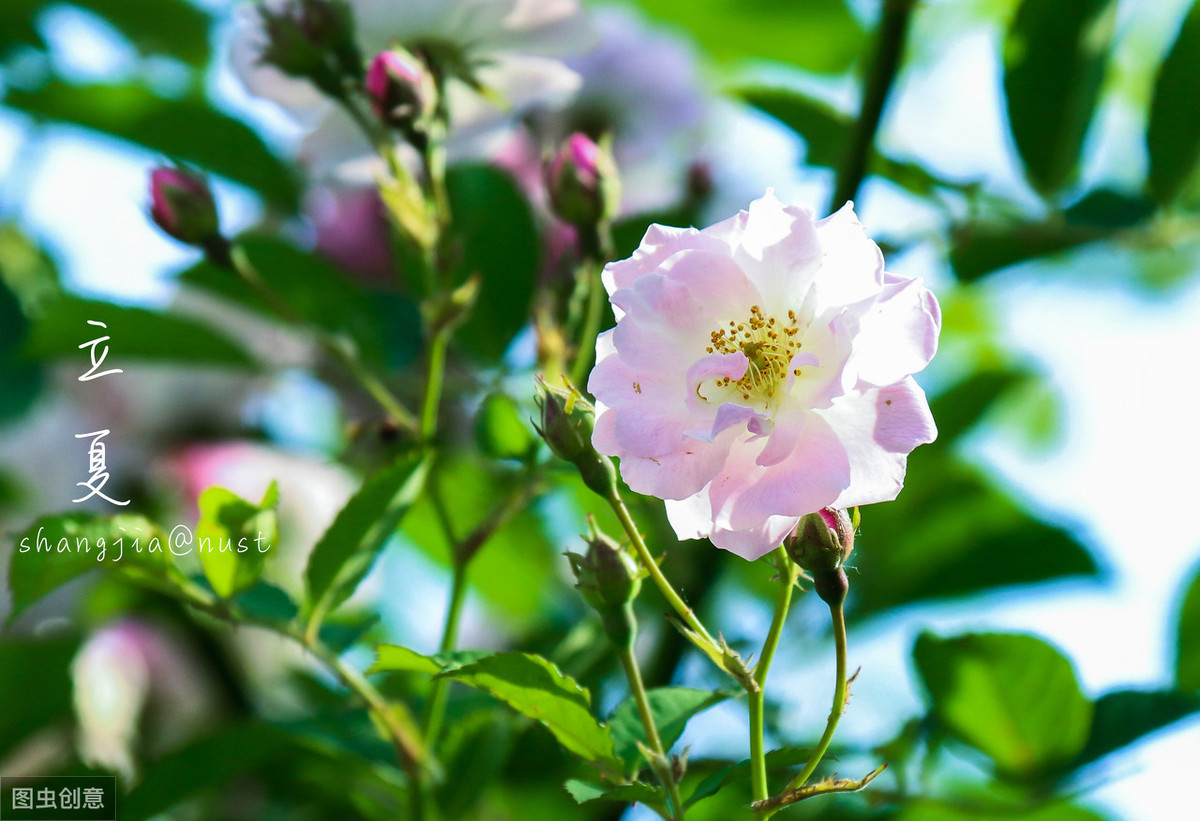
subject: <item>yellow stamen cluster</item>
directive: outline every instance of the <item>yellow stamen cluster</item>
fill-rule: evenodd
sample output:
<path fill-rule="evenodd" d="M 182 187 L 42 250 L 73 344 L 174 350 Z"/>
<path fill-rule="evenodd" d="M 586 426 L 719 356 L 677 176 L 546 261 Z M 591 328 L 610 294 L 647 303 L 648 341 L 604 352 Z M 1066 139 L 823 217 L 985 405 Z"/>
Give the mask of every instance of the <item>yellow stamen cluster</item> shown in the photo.
<path fill-rule="evenodd" d="M 789 309 L 786 322 L 782 322 L 773 317 L 765 317 L 760 307 L 754 304 L 749 318 L 743 322 L 729 321 L 728 327 L 721 327 L 711 332 L 707 352 L 727 354 L 742 351 L 749 361 L 746 373 L 736 381 L 727 376 L 716 380 L 717 387 L 736 389 L 744 400 L 760 398 L 768 402 L 774 398 L 780 387 L 786 385 L 791 360 L 802 346 L 798 338 L 800 328 L 794 311 Z M 798 368 L 792 371 L 798 377 L 802 371 Z"/>

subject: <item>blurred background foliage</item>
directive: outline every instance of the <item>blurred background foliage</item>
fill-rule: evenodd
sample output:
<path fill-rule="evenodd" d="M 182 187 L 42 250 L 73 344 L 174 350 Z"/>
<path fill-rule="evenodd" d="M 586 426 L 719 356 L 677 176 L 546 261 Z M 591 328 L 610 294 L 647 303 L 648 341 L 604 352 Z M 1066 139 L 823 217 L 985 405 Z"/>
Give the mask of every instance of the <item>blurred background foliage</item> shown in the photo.
<path fill-rule="evenodd" d="M 983 426 L 1017 450 L 1050 446 L 1069 422 L 1042 367 L 1007 344 L 989 281 L 1052 283 L 1090 260 L 1081 288 L 1114 281 L 1137 297 L 1168 300 L 1191 285 L 1197 265 L 1200 139 L 1200 6 L 1175 3 L 1163 26 L 1137 26 L 1150 2 L 1011 0 L 938 1 L 642 0 L 644 14 L 691 37 L 724 91 L 798 134 L 818 210 L 857 196 L 882 224 L 885 253 L 932 279 L 946 312 L 941 356 L 925 379 L 941 438 L 911 456 L 906 490 L 896 502 L 865 510 L 851 590 L 851 641 L 902 621 L 916 638 L 907 667 L 863 665 L 874 686 L 849 708 L 875 714 L 837 748 L 837 769 L 859 771 L 886 760 L 891 769 L 865 792 L 790 809 L 795 817 L 933 819 L 1187 818 L 1188 786 L 1146 802 L 1144 815 L 1090 800 L 1089 790 L 1122 775 L 1121 757 L 1142 739 L 1200 710 L 1200 579 L 1179 580 L 1173 681 L 1097 693 L 1083 687 L 1071 658 L 1029 633 L 963 632 L 959 626 L 1037 586 L 1116 582 L 1086 532 L 1055 519 L 984 465 L 967 446 Z M 174 466 L 200 444 L 238 440 L 246 455 L 274 455 L 228 469 L 277 473 L 284 542 L 303 543 L 310 520 L 326 523 L 357 484 L 403 450 L 340 374 L 270 322 L 261 300 L 205 262 L 174 263 L 172 299 L 140 304 L 76 288 L 58 269 L 64 250 L 38 236 L 22 206 L 43 141 L 68 133 L 113 154 L 177 158 L 217 176 L 224 199 L 241 203 L 248 252 L 267 281 L 312 325 L 353 339 L 368 361 L 392 372 L 398 391 L 416 392 L 413 364 L 422 344 L 415 291 L 357 279 L 316 251 L 303 227 L 304 182 L 277 131 L 229 103 L 223 50 L 231 7 L 183 0 L 6 0 L 0 6 L 0 78 L 4 119 L 17 135 L 4 183 L 0 252 L 0 471 L 0 521 L 16 542 L 34 516 L 66 508 L 46 487 L 73 485 L 75 403 L 111 402 L 111 426 L 135 440 L 114 472 L 133 508 L 163 522 L 196 517 Z M 234 632 L 116 574 L 94 574 L 60 587 L 84 566 L 9 585 L 10 624 L 0 635 L 0 773 L 83 773 L 99 759 L 80 752 L 82 647 L 113 625 L 145 624 L 169 645 L 116 656 L 89 675 L 118 677 L 140 664 L 149 698 L 133 748 L 122 817 L 403 818 L 405 783 L 361 710 L 348 708 L 335 683 L 275 643 Z M 482 307 L 457 334 L 451 368 L 447 460 L 436 480 L 465 536 L 510 489 L 529 438 L 529 376 L 509 354 L 525 327 L 542 255 L 535 215 L 511 177 L 489 165 L 455 165 L 449 185 L 461 241 L 461 274 L 482 273 Z M 544 654 L 592 690 L 595 702 L 611 710 L 624 694 L 615 663 L 569 583 L 561 555 L 595 504 L 566 471 L 550 474 L 530 501 L 488 540 L 469 570 L 474 641 Z M 626 805 L 598 800 L 577 804 L 561 784 L 580 774 L 547 733 L 471 690 L 451 689 L 439 805 L 445 818 L 618 818 Z M 1000 117 L 1009 129 L 1011 169 L 950 173 L 877 130 L 892 98 L 967 32 L 984 30 L 1001 66 Z M 366 664 L 375 640 L 434 650 L 451 562 L 435 502 L 423 497 L 391 532 L 361 546 L 381 563 L 330 626 L 330 642 Z M 696 542 L 676 546 L 659 504 L 639 499 L 636 513 L 687 599 L 745 650 L 760 631 L 770 595 L 769 572 Z M 781 661 L 799 671 L 771 695 L 776 767 L 795 766 L 821 726 L 829 683 L 807 667 L 829 655 L 819 610 L 805 604 L 794 615 L 795 646 Z M 740 729 L 716 706 L 688 728 L 690 818 L 742 818 L 749 789 Z M 72 387 L 83 319 L 108 321 L 120 366 L 145 374 L 135 396 L 122 400 Z M 643 595 L 647 676 L 653 685 L 716 684 L 658 618 L 662 602 Z M 80 27 L 117 41 L 127 54 L 112 71 L 80 72 L 72 55 Z M 243 595 L 246 607 L 287 610 L 300 555 Z M 631 215 L 615 231 L 622 255 L 631 251 L 650 221 L 685 224 L 697 215 L 687 204 L 670 213 Z M 1116 106 L 1130 113 L 1135 141 L 1100 147 L 1101 115 Z M 418 704 L 430 694 L 427 676 L 382 677 L 384 691 Z M 1144 498 L 1147 539 L 1166 513 Z M 297 450 L 326 467 L 306 484 Z M 899 695 L 874 709 L 863 703 L 891 687 Z M 183 665 L 162 684 L 154 671 L 167 662 Z"/>

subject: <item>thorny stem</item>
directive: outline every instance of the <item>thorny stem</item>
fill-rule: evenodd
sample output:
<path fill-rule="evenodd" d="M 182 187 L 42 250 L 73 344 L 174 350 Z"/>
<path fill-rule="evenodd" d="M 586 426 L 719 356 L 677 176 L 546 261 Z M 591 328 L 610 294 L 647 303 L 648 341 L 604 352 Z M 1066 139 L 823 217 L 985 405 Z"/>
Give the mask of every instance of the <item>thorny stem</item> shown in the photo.
<path fill-rule="evenodd" d="M 837 726 L 845 707 L 846 697 L 848 687 L 846 673 L 847 640 L 844 613 L 841 605 L 830 604 L 836 650 L 836 683 L 832 706 L 825 730 L 817 746 L 813 751 L 805 767 L 788 785 L 785 792 L 793 791 L 803 786 L 813 774 L 831 744 Z"/>
<path fill-rule="evenodd" d="M 572 384 L 581 385 L 585 383 L 595 352 L 595 341 L 604 312 L 605 292 L 602 280 L 602 271 L 605 263 L 613 257 L 611 228 L 603 222 L 593 228 L 581 228 L 580 244 L 584 259 L 579 274 L 586 277 L 587 303 L 574 362 L 570 374 Z"/>
<path fill-rule="evenodd" d="M 619 656 L 629 682 L 631 691 L 637 705 L 641 721 L 646 732 L 649 749 L 662 760 L 666 760 L 666 752 L 655 723 L 638 663 L 631 643 L 619 649 Z M 676 779 L 669 761 L 661 773 L 657 771 L 667 792 L 670 803 L 671 818 L 677 821 L 684 821 L 684 808 Z"/>
<path fill-rule="evenodd" d="M 658 589 L 683 622 L 691 631 L 690 638 L 708 655 L 715 660 L 721 656 L 721 649 L 691 609 L 683 600 L 663 574 L 656 563 L 620 495 L 615 491 L 606 499 L 614 511 L 637 553 L 642 564 Z"/>
<path fill-rule="evenodd" d="M 764 800 L 769 796 L 764 745 L 764 724 L 765 684 L 790 606 L 795 577 L 795 566 L 785 549 L 781 546 L 775 550 L 780 585 L 776 598 L 776 605 L 773 619 L 758 661 L 754 669 L 753 680 L 758 688 L 747 690 L 750 716 L 750 737 L 752 792 L 754 801 Z"/>
<path fill-rule="evenodd" d="M 421 436 L 427 443 L 434 437 L 437 427 L 439 406 L 445 379 L 446 354 L 449 342 L 449 333 L 443 328 L 434 332 L 430 341 L 427 381 L 421 417 Z"/>
<path fill-rule="evenodd" d="M 448 653 L 456 649 L 458 635 L 466 589 L 467 564 L 463 563 L 455 565 L 450 596 L 439 649 L 439 653 Z M 449 689 L 445 680 L 440 678 L 434 680 L 424 716 L 425 738 L 430 745 L 436 744 L 444 718 Z"/>

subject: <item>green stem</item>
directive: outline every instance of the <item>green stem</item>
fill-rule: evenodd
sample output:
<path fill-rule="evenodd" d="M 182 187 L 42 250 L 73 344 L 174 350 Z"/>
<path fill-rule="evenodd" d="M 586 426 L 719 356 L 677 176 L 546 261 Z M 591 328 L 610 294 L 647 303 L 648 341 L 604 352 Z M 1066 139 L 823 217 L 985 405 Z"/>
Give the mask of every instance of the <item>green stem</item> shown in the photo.
<path fill-rule="evenodd" d="M 638 663 L 631 643 L 619 649 L 619 656 L 629 682 L 631 692 L 637 705 L 641 721 L 645 730 L 650 750 L 662 760 L 666 760 L 666 752 L 655 723 Z M 668 795 L 671 813 L 669 818 L 684 821 L 684 808 L 677 783 L 668 761 L 664 772 L 659 774 Z"/>
<path fill-rule="evenodd" d="M 588 292 L 587 306 L 573 365 L 570 372 L 571 383 L 577 386 L 583 385 L 587 377 L 595 352 L 595 341 L 603 314 L 605 290 L 602 282 L 600 265 L 592 262 L 587 264 Z"/>
<path fill-rule="evenodd" d="M 439 653 L 449 653 L 456 649 L 466 589 L 467 563 L 460 563 L 455 565 L 450 597 L 439 648 Z M 427 744 L 432 745 L 436 744 L 444 719 L 448 695 L 447 680 L 438 677 L 433 682 L 424 718 L 424 733 Z"/>
<path fill-rule="evenodd" d="M 785 791 L 790 791 L 803 786 L 813 774 L 828 749 L 845 706 L 847 690 L 846 669 L 847 644 L 846 629 L 843 609 L 841 605 L 830 604 L 836 650 L 836 683 L 831 711 L 823 734 L 805 767 L 788 785 Z"/>
<path fill-rule="evenodd" d="M 687 627 L 692 631 L 696 640 L 706 645 L 700 648 L 711 656 L 715 653 L 719 656 L 721 652 L 716 642 L 662 573 L 619 494 L 615 492 L 607 499 L 639 556 L 640 560 L 650 577 L 661 593 Z"/>
<path fill-rule="evenodd" d="M 881 116 L 895 80 L 904 48 L 912 12 L 918 0 L 885 0 L 872 60 L 864 85 L 860 114 L 855 124 L 843 162 L 839 168 L 836 183 L 829 210 L 834 211 L 855 197 L 866 174 Z"/>
<path fill-rule="evenodd" d="M 753 680 L 757 687 L 748 691 L 750 719 L 750 736 L 752 791 L 755 802 L 769 797 L 764 746 L 764 714 L 766 681 L 773 658 L 778 645 L 790 606 L 795 577 L 795 566 L 785 549 L 781 546 L 775 550 L 778 567 L 780 585 L 777 595 L 774 616 L 757 664 L 754 669 Z"/>
<path fill-rule="evenodd" d="M 447 348 L 449 341 L 449 334 L 446 330 L 440 329 L 435 331 L 430 342 L 427 381 L 421 417 L 421 437 L 426 441 L 431 440 L 436 432 L 439 406 L 444 384 Z"/>
<path fill-rule="evenodd" d="M 371 370 L 346 346 L 321 329 L 310 326 L 304 318 L 271 289 L 239 246 L 226 248 L 224 253 L 210 254 L 214 259 L 230 268 L 283 320 L 310 333 L 328 355 L 341 363 L 385 412 L 400 426 L 416 430 L 417 420 Z"/>
<path fill-rule="evenodd" d="M 360 698 L 394 746 L 402 766 L 414 785 L 422 779 L 422 767 L 429 764 L 425 745 L 417 731 L 412 717 L 401 703 L 389 704 L 379 691 L 359 672 L 345 664 L 337 654 L 293 624 L 270 621 L 247 614 L 229 602 L 217 599 L 193 583 L 187 582 L 177 589 L 186 604 L 234 626 L 250 626 L 264 629 L 296 642 L 305 648 L 346 686 Z"/>

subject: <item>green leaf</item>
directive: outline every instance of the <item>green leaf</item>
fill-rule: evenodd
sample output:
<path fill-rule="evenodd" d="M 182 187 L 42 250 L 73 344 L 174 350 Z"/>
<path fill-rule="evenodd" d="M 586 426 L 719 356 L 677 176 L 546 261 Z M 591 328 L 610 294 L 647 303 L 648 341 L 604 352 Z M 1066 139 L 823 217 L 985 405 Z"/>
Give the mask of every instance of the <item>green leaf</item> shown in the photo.
<path fill-rule="evenodd" d="M 641 0 L 640 5 L 651 15 L 690 31 L 711 54 L 719 59 L 743 60 L 747 56 L 793 64 L 812 71 L 832 74 L 845 72 L 862 52 L 866 43 L 865 32 L 842 0 L 807 0 L 800 4 L 787 0 L 709 0 L 700 4 L 689 0 Z"/>
<path fill-rule="evenodd" d="M 1111 0 L 1076 0 L 1067 4 L 1054 0 L 1023 0 L 1006 35 L 1004 85 L 1010 129 L 1030 183 L 1043 197 L 1054 195 L 1074 181 L 1080 152 L 1098 100 L 1116 15 L 1116 3 Z"/>
<path fill-rule="evenodd" d="M 1176 645 L 1175 670 L 1175 685 L 1178 690 L 1188 692 L 1200 692 L 1200 572 L 1191 581 L 1183 600 L 1179 612 Z"/>
<path fill-rule="evenodd" d="M 573 679 L 563 674 L 550 662 L 538 656 L 520 653 L 501 653 L 446 671 L 442 675 L 481 690 L 504 702 L 518 712 L 539 722 L 549 729 L 567 750 L 607 770 L 619 772 L 622 766 L 614 760 L 613 739 L 608 727 L 601 725 L 591 714 L 589 693 Z"/>
<path fill-rule="evenodd" d="M 985 590 L 1073 577 L 1100 577 L 1101 571 L 1087 550 L 1069 531 L 1035 520 L 1007 494 L 988 482 L 977 468 L 960 463 L 939 448 L 917 450 L 909 460 L 905 492 L 894 502 L 863 508 L 861 529 L 851 563 L 864 570 L 851 576 L 851 613 L 855 619 L 914 602 L 952 598 Z"/>
<path fill-rule="evenodd" d="M 1085 747 L 1069 766 L 1074 769 L 1093 762 L 1138 741 L 1144 737 L 1200 710 L 1200 696 L 1172 691 L 1149 691 L 1124 690 L 1106 693 L 1095 702 L 1090 733 Z"/>
<path fill-rule="evenodd" d="M 855 122 L 852 116 L 824 102 L 792 89 L 767 86 L 750 86 L 735 90 L 737 95 L 753 106 L 783 123 L 803 138 L 806 145 L 805 164 L 836 169 L 841 167 L 846 148 L 849 144 Z M 928 196 L 940 187 L 963 191 L 971 189 L 969 184 L 956 183 L 935 176 L 916 163 L 895 160 L 872 147 L 868 161 L 868 172 L 886 177 L 917 196 Z"/>
<path fill-rule="evenodd" d="M 42 369 L 37 364 L 22 360 L 19 356 L 19 351 L 26 343 L 29 325 L 17 298 L 4 282 L 0 282 L 0 384 L 4 384 L 4 389 L 0 394 L 0 424 L 19 418 L 29 409 L 41 391 L 44 375 Z"/>
<path fill-rule="evenodd" d="M 1183 192 L 1200 159 L 1200 100 L 1195 93 L 1195 81 L 1200 68 L 1200 3 L 1194 3 L 1184 19 L 1179 34 L 1159 69 L 1152 96 L 1146 138 L 1149 162 L 1148 191 L 1159 204 L 1169 204 Z"/>
<path fill-rule="evenodd" d="M 414 457 L 378 472 L 370 477 L 340 512 L 316 545 L 309 559 L 306 571 L 310 613 L 322 617 L 348 598 L 373 564 L 379 551 L 393 534 L 406 513 L 423 490 L 431 461 L 429 457 Z"/>
<path fill-rule="evenodd" d="M 4 101 L 5 105 L 25 112 L 37 118 L 74 124 L 132 142 L 156 153 L 197 165 L 214 173 L 252 188 L 271 203 L 290 212 L 295 210 L 298 200 L 297 187 L 290 169 L 271 153 L 258 135 L 244 123 L 215 111 L 203 97 L 192 96 L 175 99 L 161 98 L 141 85 L 74 85 L 53 81 L 33 92 L 9 86 Z"/>
<path fill-rule="evenodd" d="M 982 370 L 973 372 L 938 396 L 930 403 L 938 429 L 937 446 L 941 447 L 951 443 L 974 426 L 997 399 L 1029 378 L 1030 373 L 1014 370 Z"/>
<path fill-rule="evenodd" d="M 1137 226 L 1153 214 L 1153 205 L 1142 198 L 1107 189 L 1096 189 L 1064 211 L 1063 220 L 1047 222 L 1012 222 L 967 224 L 954 229 L 950 258 L 956 277 L 963 282 L 973 282 L 995 271 L 1036 258 L 1053 256 L 1090 243 L 1112 239 L 1118 230 Z"/>
<path fill-rule="evenodd" d="M 490 651 L 476 651 L 466 650 L 424 655 L 403 646 L 379 643 L 376 647 L 377 657 L 375 663 L 367 671 L 367 675 L 382 672 L 415 672 L 434 675 L 478 661 L 494 654 Z"/>
<path fill-rule="evenodd" d="M 635 782 L 627 785 L 607 786 L 598 785 L 578 779 L 571 779 L 563 784 L 568 793 L 580 804 L 599 799 L 609 800 L 624 803 L 642 803 L 651 806 L 663 806 L 666 802 L 666 796 L 661 788 L 640 782 Z"/>
<path fill-rule="evenodd" d="M 1050 645 L 1032 636 L 1012 634 L 971 634 L 945 639 L 924 632 L 914 647 L 914 662 L 930 698 L 931 713 L 949 735 L 991 757 L 1000 775 L 1019 780 L 1039 780 L 1076 757 L 1086 744 L 1092 721 L 1092 705 L 1081 693 L 1070 661 Z"/>
<path fill-rule="evenodd" d="M 447 185 L 453 216 L 452 235 L 460 250 L 460 259 L 456 269 L 456 282 L 463 282 L 472 274 L 480 274 L 482 282 L 475 308 L 456 334 L 456 340 L 471 353 L 488 361 L 499 360 L 514 336 L 527 323 L 534 288 L 540 267 L 539 237 L 529 205 L 511 177 L 491 165 L 459 165 L 449 170 Z"/>
<path fill-rule="evenodd" d="M 102 567 L 122 571 L 134 580 L 153 584 L 157 580 L 179 576 L 171 563 L 167 534 L 140 514 L 121 514 L 110 516 L 78 513 L 49 516 L 37 520 L 16 538 L 9 569 L 9 587 L 12 603 L 9 619 L 10 623 L 35 602 L 58 587 L 87 572 Z"/>
<path fill-rule="evenodd" d="M 689 720 L 694 716 L 729 697 L 730 693 L 679 687 L 663 687 L 650 690 L 647 695 L 653 717 L 665 749 L 669 750 L 681 736 Z M 609 719 L 616 755 L 632 767 L 636 767 L 641 758 L 638 743 L 646 744 L 647 740 L 635 700 L 630 696 L 621 702 Z"/>
<path fill-rule="evenodd" d="M 195 534 L 196 547 L 206 578 L 219 597 L 227 599 L 254 586 L 261 576 L 269 548 L 278 541 L 278 525 L 275 509 L 278 499 L 277 483 L 272 482 L 260 503 L 256 505 L 221 487 L 209 487 L 200 494 L 198 504 L 200 515 Z"/>
<path fill-rule="evenodd" d="M 240 346 L 206 325 L 179 315 L 66 296 L 48 303 L 34 320 L 23 354 L 37 358 L 70 358 L 78 362 L 78 374 L 83 376 L 91 367 L 92 348 L 80 346 L 104 336 L 112 337 L 95 347 L 97 362 L 107 346 L 110 352 L 96 373 L 121 368 L 131 360 L 157 361 L 181 365 L 216 366 L 235 368 L 252 368 L 256 364 Z M 89 321 L 103 322 L 105 327 L 90 325 Z"/>
<path fill-rule="evenodd" d="M 504 527 L 494 532 L 472 561 L 469 577 L 470 586 L 508 618 L 511 625 L 518 629 L 528 628 L 531 620 L 545 618 L 547 598 L 554 589 L 555 565 L 561 559 L 547 533 L 553 531 L 539 519 L 532 504 L 516 514 Z M 518 474 L 490 460 L 448 455 L 439 460 L 436 482 L 446 502 L 455 512 L 455 537 L 462 538 L 480 524 L 492 508 L 509 492 Z M 427 496 L 417 503 L 406 518 L 403 527 L 403 535 L 433 560 L 449 568 L 451 561 L 443 532 L 433 505 Z M 580 516 L 577 532 L 583 532 L 583 522 Z"/>
<path fill-rule="evenodd" d="M 329 333 L 351 338 L 365 358 L 397 368 L 404 367 L 414 359 L 422 344 L 419 314 L 412 301 L 393 294 L 369 294 L 327 260 L 272 237 L 244 235 L 238 238 L 238 243 L 270 289 L 297 314 Z M 280 319 L 275 310 L 241 279 L 230 275 L 225 269 L 203 260 L 179 275 L 180 282 L 207 291 L 274 320 Z"/>
<path fill-rule="evenodd" d="M 477 445 L 484 454 L 501 459 L 524 460 L 537 445 L 537 441 L 525 420 L 517 403 L 506 394 L 492 393 L 485 398 L 476 417 L 474 433 Z"/>
<path fill-rule="evenodd" d="M 10 640 L 0 641 L 0 703 L 21 706 L 0 711 L 0 760 L 12 760 L 8 757 L 30 734 L 56 724 L 61 719 L 67 719 L 71 711 L 71 683 L 69 674 L 70 662 L 77 649 L 77 641 L 73 639 L 58 639 L 47 641 Z"/>
<path fill-rule="evenodd" d="M 1083 808 L 1062 802 L 1055 802 L 1036 807 L 1016 805 L 992 800 L 984 804 L 977 800 L 966 802 L 961 806 L 927 799 L 908 803 L 898 815 L 894 816 L 895 821 L 1105 821 L 1105 817 Z"/>

